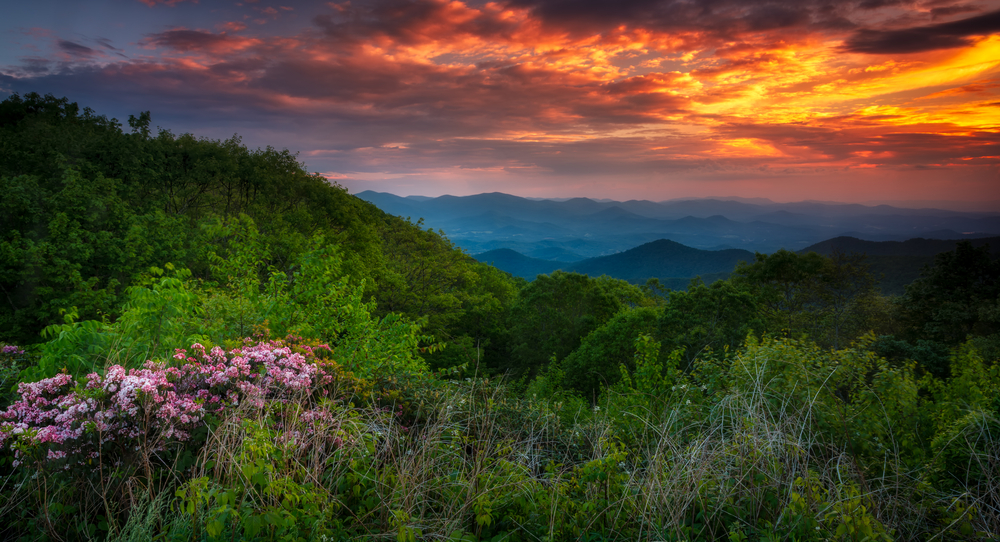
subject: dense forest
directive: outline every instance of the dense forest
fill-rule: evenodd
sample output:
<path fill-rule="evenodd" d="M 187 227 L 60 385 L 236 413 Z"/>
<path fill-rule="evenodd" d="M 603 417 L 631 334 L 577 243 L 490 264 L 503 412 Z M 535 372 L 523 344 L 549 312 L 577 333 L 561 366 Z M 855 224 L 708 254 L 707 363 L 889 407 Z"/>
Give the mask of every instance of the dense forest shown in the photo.
<path fill-rule="evenodd" d="M 727 279 L 671 291 L 654 279 L 640 286 L 617 279 L 556 271 L 527 282 L 476 261 L 423 224 L 388 215 L 304 167 L 288 150 L 246 148 L 238 136 L 222 141 L 154 129 L 149 112 L 129 117 L 126 126 L 63 98 L 26 93 L 0 102 L 0 540 L 168 540 L 731 541 L 991 540 L 1000 534 L 1000 264 L 987 247 L 965 243 L 937 256 L 899 296 L 882 295 L 864 254 L 776 251 L 739 263 Z"/>

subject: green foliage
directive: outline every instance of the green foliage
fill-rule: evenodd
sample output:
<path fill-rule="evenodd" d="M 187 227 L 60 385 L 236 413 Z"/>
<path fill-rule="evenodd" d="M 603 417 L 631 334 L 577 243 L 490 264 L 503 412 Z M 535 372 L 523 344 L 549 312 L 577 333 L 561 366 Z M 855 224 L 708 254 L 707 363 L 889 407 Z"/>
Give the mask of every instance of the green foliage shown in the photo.
<path fill-rule="evenodd" d="M 912 338 L 924 338 L 955 345 L 967 339 L 969 335 L 983 336 L 1000 333 L 1000 319 L 996 318 L 996 307 L 1000 298 L 1000 261 L 992 258 L 988 245 L 975 249 L 970 242 L 962 242 L 952 251 L 937 255 L 933 266 L 924 269 L 920 277 L 906 288 L 906 293 L 901 300 L 908 336 Z"/>
<path fill-rule="evenodd" d="M 872 330 L 891 331 L 885 299 L 878 294 L 875 280 L 864 255 L 835 252 L 828 258 L 813 252 L 802 254 L 782 250 L 770 255 L 758 254 L 753 264 L 741 264 L 734 272 L 734 284 L 751 291 L 768 328 L 757 331 L 781 329 L 787 337 L 807 335 L 821 345 L 837 349 L 847 345 Z"/>
<path fill-rule="evenodd" d="M 474 368 L 487 358 L 496 360 L 503 341 L 503 320 L 508 309 L 517 297 L 518 290 L 510 276 L 490 266 L 478 262 L 454 247 L 441 233 L 421 229 L 422 223 L 399 222 L 389 224 L 382 230 L 385 260 L 374 294 L 380 315 L 396 312 L 422 322 L 424 331 L 437 342 L 446 343 L 448 347 L 427 358 L 433 368 L 449 368 L 463 365 Z"/>
<path fill-rule="evenodd" d="M 605 277 L 594 279 L 580 274 L 557 271 L 550 275 L 541 275 L 523 289 L 520 297 L 510 311 L 507 328 L 510 334 L 510 365 L 500 369 L 509 369 L 516 375 L 533 375 L 553 355 L 558 359 L 564 358 L 579 346 L 584 337 L 608 321 L 620 311 L 647 299 L 639 288 L 625 282 Z"/>
<path fill-rule="evenodd" d="M 874 328 L 876 324 L 872 319 L 875 315 L 871 305 L 875 304 L 878 296 L 875 278 L 870 272 L 865 255 L 834 252 L 826 261 L 813 296 L 818 308 L 811 335 L 818 343 L 831 345 L 833 349 L 839 349 Z"/>
<path fill-rule="evenodd" d="M 245 148 L 237 136 L 222 142 L 152 130 L 149 112 L 129 117 L 130 134 L 117 123 L 62 99 L 28 94 L 0 102 L 0 318 L 0 341 L 36 345 L 0 353 L 0 401 L 8 402 L 14 381 L 99 371 L 111 361 L 135 368 L 150 358 L 175 365 L 174 349 L 194 343 L 235 347 L 250 337 L 283 336 L 294 349 L 320 348 L 333 378 L 320 389 L 213 415 L 186 443 L 157 451 L 103 440 L 85 468 L 63 469 L 58 456 L 16 466 L 12 448 L 0 447 L 0 539 L 317 540 L 591 541 L 595 540 L 814 541 L 989 539 L 1000 532 L 997 469 L 1000 400 L 998 263 L 985 251 L 961 245 L 929 268 L 898 305 L 876 293 L 864 258 L 777 252 L 736 268 L 733 279 L 666 293 L 657 281 L 643 289 L 615 279 L 557 272 L 528 284 L 470 259 L 435 231 L 382 213 L 317 175 L 307 174 L 289 151 Z M 0 436 L 23 429 L 0 417 Z M 500 382 L 491 375 L 508 372 L 520 381 Z M 97 392 L 80 386 L 72 392 L 88 398 Z"/>
<path fill-rule="evenodd" d="M 931 444 L 934 456 L 932 473 L 938 485 L 978 493 L 993 493 L 991 488 L 973 488 L 988 480 L 996 479 L 997 471 L 996 459 L 1000 444 L 1000 364 L 985 362 L 970 342 L 958 348 L 951 358 L 951 378 L 946 381 L 931 381 L 926 385 L 934 396 L 932 407 L 936 424 L 936 433 Z"/>
<path fill-rule="evenodd" d="M 57 320 L 61 308 L 80 307 L 83 317 L 94 318 L 117 307 L 122 284 L 127 283 L 137 268 L 128 258 L 129 250 L 126 236 L 134 217 L 119 197 L 120 183 L 99 175 L 86 180 L 78 170 L 67 168 L 59 180 L 58 189 L 46 189 L 32 176 L 0 177 L 0 189 L 17 196 L 0 204 L 0 211 L 13 219 L 0 230 L 0 252 L 7 255 L 0 266 L 0 286 L 7 296 L 0 318 L 0 333 L 8 340 L 23 342 L 33 340 L 29 332 L 40 330 L 39 323 Z M 8 206 L 17 208 L 8 214 Z"/>
<path fill-rule="evenodd" d="M 152 131 L 149 111 L 129 118 L 132 134 L 124 133 L 116 120 L 99 116 L 64 99 L 32 94 L 11 96 L 0 105 L 0 149 L 0 188 L 9 196 L 0 201 L 0 286 L 7 302 L 0 305 L 0 339 L 25 344 L 39 341 L 38 333 L 73 307 L 81 321 L 115 322 L 131 292 L 150 268 L 169 262 L 192 271 L 192 279 L 206 282 L 197 307 L 204 312 L 201 333 L 216 343 L 239 340 L 266 324 L 279 334 L 294 330 L 328 336 L 336 334 L 337 322 L 294 320 L 311 310 L 284 306 L 285 296 L 299 296 L 302 304 L 308 288 L 295 281 L 304 254 L 315 250 L 315 235 L 340 248 L 337 267 L 346 284 L 362 287 L 361 298 L 376 300 L 367 310 L 374 318 L 392 318 L 393 312 L 422 323 L 431 338 L 424 345 L 449 344 L 453 348 L 427 350 L 436 367 L 473 366 L 484 357 L 498 358 L 505 347 L 503 321 L 518 289 L 507 276 L 460 253 L 438 233 L 385 214 L 318 175 L 309 175 L 287 150 L 245 148 L 238 136 L 222 141 Z"/>
<path fill-rule="evenodd" d="M 805 312 L 825 263 L 824 257 L 815 253 L 800 255 L 783 249 L 769 255 L 757 253 L 753 264 L 741 263 L 734 271 L 734 280 L 739 284 L 745 284 L 756 289 L 756 296 L 764 313 L 777 329 L 782 329 L 787 336 L 791 336 L 800 331 L 804 324 L 803 320 Z"/>
<path fill-rule="evenodd" d="M 602 394 L 599 404 L 565 419 L 545 400 L 517 401 L 502 388 L 484 381 L 415 382 L 411 398 L 386 408 L 328 400 L 329 417 L 323 430 L 309 432 L 295 420 L 300 407 L 293 401 L 245 409 L 213 425 L 196 459 L 160 481 L 175 479 L 127 507 L 124 500 L 108 515 L 99 499 L 68 484 L 45 505 L 54 519 L 85 513 L 80 529 L 106 529 L 108 539 L 155 537 L 172 540 L 343 540 L 357 538 L 479 540 L 635 540 L 647 535 L 666 540 L 922 540 L 941 532 L 973 539 L 984 528 L 992 471 L 969 472 L 968 482 L 953 493 L 933 493 L 928 502 L 956 502 L 933 517 L 919 495 L 901 504 L 917 508 L 917 516 L 903 516 L 892 504 L 901 492 L 912 495 L 903 483 L 912 471 L 898 449 L 918 447 L 908 423 L 920 407 L 910 370 L 893 368 L 861 347 L 833 352 L 791 340 L 750 339 L 745 350 L 730 358 L 696 359 L 691 373 L 682 372 L 682 351 L 660 356 L 660 344 L 647 334 L 634 341 L 633 371 L 621 366 L 622 379 Z M 984 394 L 980 399 L 967 410 L 955 413 L 957 423 L 944 423 L 934 460 L 946 474 L 973 460 L 987 470 L 995 441 L 983 440 L 996 422 L 980 408 L 997 395 Z M 992 369 L 982 364 L 966 371 L 953 396 L 975 387 L 994 389 Z M 29 513 L 17 527 L 50 529 Z M 153 488 L 139 470 L 126 476 L 141 487 Z M 970 367 L 975 355 L 971 349 L 954 367 Z M 170 463 L 154 463 L 155 470 L 170 469 Z M 53 472 L 48 483 L 70 475 Z"/>
<path fill-rule="evenodd" d="M 313 540 L 334 534 L 328 526 L 337 510 L 336 504 L 331 505 L 325 492 L 311 483 L 297 481 L 293 473 L 288 473 L 282 466 L 282 459 L 292 455 L 287 443 L 283 446 L 274 443 L 277 434 L 260 424 L 245 419 L 243 426 L 242 442 L 230 465 L 232 474 L 221 484 L 206 476 L 190 479 L 175 491 L 176 518 L 169 527 L 165 537 L 168 540 L 230 540 L 237 536 L 242 540 Z"/>
<path fill-rule="evenodd" d="M 878 355 L 896 363 L 915 362 L 919 368 L 937 378 L 946 378 L 950 373 L 950 364 L 951 350 L 948 346 L 938 342 L 924 339 L 918 339 L 912 343 L 889 335 L 882 335 L 872 345 L 873 351 Z"/>
<path fill-rule="evenodd" d="M 246 337 L 257 332 L 293 333 L 328 342 L 339 361 L 363 377 L 425 371 L 425 365 L 415 353 L 420 342 L 419 326 L 396 314 L 377 317 L 374 303 L 363 301 L 363 284 L 351 285 L 341 271 L 341 261 L 337 247 L 316 237 L 311 249 L 303 254 L 296 263 L 292 279 L 276 273 L 266 285 L 260 285 L 257 275 L 258 260 L 235 258 L 216 269 L 228 272 L 226 287 L 204 288 L 192 279 L 189 271 L 168 265 L 165 269 L 151 268 L 147 277 L 128 289 L 128 297 L 118 320 L 112 323 L 94 320 L 76 321 L 76 312 L 67 312 L 65 324 L 49 326 L 44 333 L 51 339 L 42 345 L 39 363 L 23 371 L 21 378 L 29 381 L 52 376 L 62 370 L 79 375 L 102 369 L 109 361 L 136 368 L 148 359 L 168 360 L 178 344 L 238 344 Z"/>
<path fill-rule="evenodd" d="M 42 333 L 49 341 L 40 345 L 40 358 L 37 365 L 26 368 L 21 375 L 22 381 L 32 381 L 53 376 L 60 371 L 80 375 L 100 370 L 110 362 L 135 368 L 148 359 L 165 359 L 172 355 L 177 344 L 212 343 L 203 330 L 199 295 L 190 286 L 190 272 L 167 264 L 164 269 L 152 267 L 146 277 L 128 289 L 126 301 L 121 310 L 121 317 L 114 323 L 96 320 L 77 321 L 79 316 L 74 309 L 63 314 L 65 323 L 49 326 Z"/>
<path fill-rule="evenodd" d="M 7 404 L 16 391 L 17 385 L 21 380 L 19 377 L 20 373 L 32 363 L 32 356 L 22 348 L 15 345 L 7 345 L 0 342 L 0 405 Z"/>
<path fill-rule="evenodd" d="M 695 278 L 686 291 L 670 292 L 654 336 L 663 343 L 669 351 L 683 349 L 686 355 L 684 367 L 688 369 L 696 356 L 714 350 L 719 351 L 734 350 L 741 346 L 747 335 L 753 332 L 760 333 L 766 329 L 766 322 L 758 316 L 759 302 L 749 290 L 729 281 L 718 281 L 708 286 Z"/>
<path fill-rule="evenodd" d="M 643 307 L 620 312 L 602 326 L 589 333 L 582 341 L 579 347 L 563 360 L 561 365 L 566 374 L 565 385 L 579 392 L 585 397 L 596 399 L 602 389 L 617 382 L 621 375 L 619 367 L 623 365 L 629 370 L 634 370 L 633 357 L 635 350 L 635 340 L 641 335 L 652 333 L 656 327 L 659 311 L 651 307 Z"/>

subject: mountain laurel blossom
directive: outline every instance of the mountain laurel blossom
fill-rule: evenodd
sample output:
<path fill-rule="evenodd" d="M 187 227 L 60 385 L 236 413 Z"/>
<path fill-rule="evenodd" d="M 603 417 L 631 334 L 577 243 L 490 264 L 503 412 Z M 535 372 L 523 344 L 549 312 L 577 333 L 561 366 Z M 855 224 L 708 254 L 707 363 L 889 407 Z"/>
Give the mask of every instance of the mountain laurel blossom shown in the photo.
<path fill-rule="evenodd" d="M 76 383 L 71 375 L 63 373 L 37 382 L 17 384 L 20 399 L 0 413 L 0 446 L 9 447 L 15 454 L 15 466 L 30 458 L 42 461 L 64 460 L 68 464 L 83 464 L 111 444 L 135 450 L 142 442 L 156 452 L 173 443 L 188 440 L 192 430 L 203 424 L 207 414 L 219 414 L 244 402 L 259 408 L 272 401 L 286 402 L 294 398 L 302 398 L 334 381 L 331 362 L 316 357 L 319 350 L 331 351 L 327 345 L 294 349 L 279 340 L 245 345 L 227 352 L 217 347 L 207 351 L 201 344 L 193 344 L 190 350 L 177 349 L 172 365 L 148 361 L 140 369 L 127 369 L 119 365 L 109 367 L 103 376 L 93 372 Z M 328 411 L 318 407 L 301 413 L 300 419 L 313 425 L 330 422 L 331 417 Z"/>

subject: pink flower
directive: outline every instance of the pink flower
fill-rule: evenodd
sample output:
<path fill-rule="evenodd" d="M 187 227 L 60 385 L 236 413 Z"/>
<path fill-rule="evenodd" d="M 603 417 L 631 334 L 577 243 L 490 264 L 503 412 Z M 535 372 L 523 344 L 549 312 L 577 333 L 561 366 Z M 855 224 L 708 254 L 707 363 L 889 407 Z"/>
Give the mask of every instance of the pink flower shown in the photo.
<path fill-rule="evenodd" d="M 115 442 L 127 447 L 138 446 L 138 438 L 158 449 L 190 438 L 191 431 L 201 424 L 208 412 L 222 413 L 246 400 L 251 406 L 262 407 L 268 402 L 286 402 L 308 398 L 317 387 L 330 383 L 335 378 L 317 365 L 313 353 L 318 348 L 330 349 L 325 345 L 298 354 L 279 342 L 249 343 L 227 352 L 217 346 L 207 353 L 201 344 L 192 345 L 190 357 L 185 349 L 177 349 L 173 358 L 182 364 L 173 368 L 149 360 L 139 369 L 128 370 L 119 365 L 109 366 L 103 377 L 96 373 L 87 374 L 77 385 L 69 374 L 61 374 L 38 382 L 18 384 L 21 399 L 0 412 L 0 446 L 11 446 L 20 465 L 26 450 L 38 449 L 47 460 L 66 459 L 79 462 L 95 456 L 97 443 L 86 435 L 96 434 L 107 443 Z M 300 419 L 310 424 L 309 432 L 317 424 L 328 426 L 334 421 L 330 411 L 306 409 Z M 329 394 L 324 388 L 318 396 Z"/>

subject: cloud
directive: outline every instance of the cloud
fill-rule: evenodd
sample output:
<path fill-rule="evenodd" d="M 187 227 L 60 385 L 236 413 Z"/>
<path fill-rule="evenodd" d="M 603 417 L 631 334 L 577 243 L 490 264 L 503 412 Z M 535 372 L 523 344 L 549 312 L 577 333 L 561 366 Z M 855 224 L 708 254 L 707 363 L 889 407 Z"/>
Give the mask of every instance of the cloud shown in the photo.
<path fill-rule="evenodd" d="M 912 4 L 912 0 L 864 0 L 858 4 L 858 7 L 863 10 L 873 10 L 887 7 L 891 7 L 903 5 Z"/>
<path fill-rule="evenodd" d="M 238 32 L 248 29 L 247 25 L 241 22 L 235 21 L 229 21 L 216 25 L 216 29 L 225 32 Z"/>
<path fill-rule="evenodd" d="M 229 35 L 225 33 L 213 33 L 199 30 L 179 29 L 174 29 L 146 36 L 143 44 L 149 47 L 164 47 L 179 52 L 202 52 L 217 55 L 229 55 L 249 48 L 260 43 L 257 39 Z"/>
<path fill-rule="evenodd" d="M 266 31 L 238 20 L 251 21 L 268 7 L 251 6 L 198 22 L 201 26 L 147 29 L 139 55 L 123 60 L 108 40 L 60 40 L 51 33 L 37 39 L 60 52 L 55 61 L 35 52 L 16 69 L 2 67 L 4 90 L 54 92 L 119 117 L 152 109 L 154 123 L 211 137 L 228 137 L 237 130 L 250 145 L 278 144 L 302 151 L 309 168 L 368 182 L 393 176 L 417 183 L 439 178 L 474 184 L 480 179 L 560 179 L 552 182 L 624 182 L 667 177 L 713 180 L 807 177 L 864 166 L 884 171 L 995 166 L 997 141 L 993 101 L 1000 40 L 975 40 L 994 23 L 984 16 L 928 25 L 936 8 L 940 17 L 962 15 L 956 3 L 832 3 L 821 0 L 596 1 L 514 0 L 478 4 L 440 0 L 355 0 L 318 8 L 272 9 L 283 27 Z M 885 63 L 837 48 L 867 35 L 872 49 L 896 32 L 914 32 L 960 40 L 967 49 L 951 56 L 917 54 Z"/>
<path fill-rule="evenodd" d="M 966 96 L 970 94 L 977 94 L 986 95 L 992 92 L 997 93 L 991 89 L 1000 89 L 1000 79 L 994 80 L 985 79 L 976 81 L 970 84 L 954 87 L 923 96 L 919 97 L 918 100 L 925 100 L 945 97 L 960 96 Z"/>
<path fill-rule="evenodd" d="M 514 42 L 527 31 L 523 14 L 505 12 L 493 3 L 481 9 L 463 3 L 438 0 L 384 0 L 366 4 L 346 2 L 337 6 L 333 13 L 316 15 L 313 22 L 325 32 L 326 36 L 336 42 L 364 42 L 370 40 L 380 45 L 407 46 L 434 43 L 438 45 L 460 43 L 470 39 L 506 42 Z"/>
<path fill-rule="evenodd" d="M 955 15 L 966 13 L 972 13 L 982 11 L 980 7 L 974 5 L 964 4 L 956 5 L 940 7 L 933 7 L 930 11 L 933 21 L 939 18 L 946 18 Z"/>
<path fill-rule="evenodd" d="M 819 0 L 629 0 L 614 2 L 599 0 L 510 0 L 508 5 L 526 8 L 548 25 L 583 32 L 598 32 L 621 25 L 663 32 L 687 32 L 698 33 L 705 44 L 720 44 L 749 33 L 782 29 L 799 31 L 811 28 L 832 28 L 854 26 L 844 15 L 850 12 L 850 4 L 837 4 Z"/>
<path fill-rule="evenodd" d="M 71 57 L 80 58 L 90 58 L 98 54 L 98 51 L 86 46 L 81 45 L 77 43 L 61 39 L 57 41 L 57 47 L 64 53 Z"/>
<path fill-rule="evenodd" d="M 114 46 L 112 40 L 105 38 L 95 38 L 94 42 L 98 44 L 102 47 L 109 50 L 121 52 L 121 49 Z"/>
<path fill-rule="evenodd" d="M 1000 140 L 1000 133 L 980 131 L 970 133 L 957 127 L 917 125 L 888 127 L 866 116 L 852 115 L 822 122 L 809 126 L 750 124 L 731 124 L 719 128 L 718 132 L 726 138 L 749 137 L 766 141 L 777 148 L 784 150 L 791 161 L 799 164 L 852 165 L 862 164 L 908 168 L 971 160 L 1000 165 L 996 150 Z"/>
<path fill-rule="evenodd" d="M 976 38 L 1000 32 L 1000 10 L 952 22 L 918 27 L 890 30 L 861 29 L 847 39 L 843 46 L 844 51 L 871 54 L 909 54 L 971 46 Z"/>

